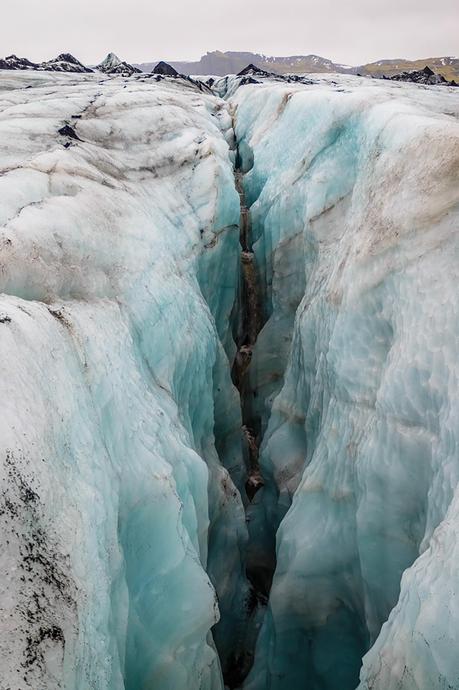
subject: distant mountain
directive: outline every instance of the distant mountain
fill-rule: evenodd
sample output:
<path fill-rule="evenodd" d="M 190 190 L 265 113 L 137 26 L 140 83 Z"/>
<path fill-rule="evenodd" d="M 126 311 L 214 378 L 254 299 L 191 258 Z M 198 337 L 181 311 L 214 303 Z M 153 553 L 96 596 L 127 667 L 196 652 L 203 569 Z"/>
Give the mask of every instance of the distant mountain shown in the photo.
<path fill-rule="evenodd" d="M 269 56 L 252 52 L 212 51 L 202 56 L 199 61 L 171 61 L 167 63 L 157 60 L 151 62 L 132 65 L 119 59 L 114 53 L 110 53 L 95 69 L 108 74 L 130 76 L 137 72 L 153 72 L 156 66 L 167 65 L 169 70 L 162 74 L 173 74 L 172 68 L 182 75 L 209 75 L 224 76 L 228 74 L 239 74 L 250 65 L 257 69 L 276 74 L 330 73 L 334 72 L 360 75 L 379 78 L 384 76 L 389 78 L 402 73 L 423 71 L 426 66 L 446 80 L 459 82 L 459 57 L 435 57 L 416 60 L 396 59 L 386 59 L 358 66 L 352 66 L 336 63 L 326 58 L 312 54 L 283 57 Z M 65 53 L 48 62 L 37 63 L 12 55 L 0 60 L 0 69 L 11 70 L 47 70 L 67 72 L 92 72 L 92 69 L 84 65 L 71 54 Z"/>
<path fill-rule="evenodd" d="M 12 54 L 0 60 L 0 69 L 5 70 L 34 70 L 38 69 L 38 64 L 33 63 L 26 58 L 22 58 L 15 56 L 17 55 Z"/>
<path fill-rule="evenodd" d="M 404 59 L 389 59 L 358 66 L 352 66 L 336 63 L 326 58 L 312 54 L 283 57 L 268 56 L 251 52 L 219 51 L 211 51 L 202 56 L 199 61 L 167 61 L 179 72 L 186 75 L 195 74 L 203 74 L 223 76 L 227 74 L 237 74 L 249 64 L 253 64 L 264 70 L 281 74 L 318 73 L 325 73 L 334 72 L 355 74 L 359 73 L 365 76 L 391 76 L 401 72 L 413 70 L 420 70 L 427 66 L 448 80 L 459 80 L 459 59 L 452 57 L 436 57 L 411 61 Z M 150 72 L 158 61 L 154 61 L 135 65 L 145 72 Z"/>
<path fill-rule="evenodd" d="M 38 67 L 39 70 L 51 71 L 68 72 L 91 73 L 93 70 L 82 64 L 79 60 L 69 53 L 64 53 L 59 55 L 55 59 L 41 63 Z"/>
<path fill-rule="evenodd" d="M 96 68 L 98 70 L 108 74 L 118 74 L 130 76 L 135 73 L 142 72 L 139 68 L 135 67 L 124 61 L 122 61 L 111 51 L 106 57 Z"/>
<path fill-rule="evenodd" d="M 384 75 L 390 77 L 402 72 L 415 71 L 420 71 L 426 66 L 449 81 L 453 80 L 458 81 L 459 77 L 459 57 L 441 57 L 425 58 L 417 60 L 393 59 L 382 60 L 364 65 L 356 68 L 356 72 L 366 76 L 380 76 Z"/>
<path fill-rule="evenodd" d="M 166 76 L 178 76 L 177 70 L 169 64 L 161 60 L 152 70 L 152 73 Z"/>
<path fill-rule="evenodd" d="M 318 72 L 348 72 L 352 69 L 344 65 L 338 65 L 329 60 L 316 55 L 281 57 L 272 57 L 250 52 L 218 51 L 212 51 L 205 54 L 200 60 L 195 62 L 183 61 L 168 61 L 178 72 L 186 75 L 195 74 L 207 74 L 221 76 L 238 73 L 250 63 L 268 71 L 282 74 L 289 73 Z M 157 61 L 135 65 L 143 71 L 150 72 L 155 65 Z"/>
<path fill-rule="evenodd" d="M 91 73 L 93 70 L 83 64 L 69 53 L 64 53 L 51 60 L 40 63 L 34 63 L 25 58 L 20 58 L 15 55 L 10 55 L 3 59 L 0 59 L 0 69 L 15 70 L 57 71 L 62 72 L 66 72 Z"/>

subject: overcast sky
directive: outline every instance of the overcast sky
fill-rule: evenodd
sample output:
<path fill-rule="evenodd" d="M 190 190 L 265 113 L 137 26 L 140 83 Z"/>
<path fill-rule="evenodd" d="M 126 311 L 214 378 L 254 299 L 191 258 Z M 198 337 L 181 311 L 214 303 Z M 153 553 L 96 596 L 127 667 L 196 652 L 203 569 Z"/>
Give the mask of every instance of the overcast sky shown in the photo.
<path fill-rule="evenodd" d="M 111 50 L 130 63 L 160 59 L 197 59 L 201 54 L 211 50 L 247 50 L 273 55 L 286 55 L 315 53 L 342 63 L 358 64 L 383 58 L 396 57 L 417 58 L 459 54 L 459 0 L 444 0 L 439 4 L 430 0 L 281 0 L 112 0 L 75 0 L 72 4 L 61 0 L 3 0 L 0 33 L 0 56 L 15 53 L 37 61 L 50 58 L 61 52 L 70 52 L 86 63 L 98 62 Z"/>

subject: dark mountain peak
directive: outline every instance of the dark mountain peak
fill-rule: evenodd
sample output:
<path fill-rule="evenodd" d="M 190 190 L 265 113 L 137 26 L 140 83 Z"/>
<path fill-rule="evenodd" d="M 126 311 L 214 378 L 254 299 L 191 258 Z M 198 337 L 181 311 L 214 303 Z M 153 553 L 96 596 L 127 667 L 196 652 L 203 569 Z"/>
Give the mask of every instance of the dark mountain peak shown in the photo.
<path fill-rule="evenodd" d="M 122 61 L 111 51 L 106 57 L 96 68 L 97 69 L 107 74 L 119 74 L 125 76 L 131 76 L 132 74 L 141 72 L 141 70 L 124 61 Z"/>
<path fill-rule="evenodd" d="M 20 58 L 13 54 L 8 56 L 4 59 L 0 59 L 0 69 L 17 70 L 59 71 L 62 72 L 76 72 L 87 73 L 93 71 L 86 67 L 72 55 L 68 53 L 64 53 L 51 60 L 40 64 L 34 63 L 25 58 Z"/>
<path fill-rule="evenodd" d="M 93 70 L 85 66 L 77 59 L 69 53 L 63 53 L 51 60 L 41 63 L 38 67 L 39 70 L 48 71 L 72 72 L 77 73 L 91 73 Z"/>
<path fill-rule="evenodd" d="M 177 76 L 178 74 L 177 70 L 169 64 L 163 61 L 160 61 L 154 68 L 152 73 L 157 74 L 169 76 Z"/>
<path fill-rule="evenodd" d="M 12 54 L 0 60 L 0 69 L 11 70 L 18 70 L 37 69 L 38 65 L 35 63 L 33 63 L 26 58 L 21 58 L 15 55 L 16 54 Z"/>
<path fill-rule="evenodd" d="M 440 74 L 434 72 L 429 66 L 425 66 L 423 69 L 419 70 L 405 71 L 385 78 L 396 81 L 403 81 L 427 85 L 433 85 L 456 86 L 456 82 L 454 80 L 450 81 Z"/>
<path fill-rule="evenodd" d="M 67 62 L 75 65 L 79 65 L 83 64 L 79 62 L 72 54 L 68 53 L 62 53 L 57 56 L 54 60 L 55 62 L 59 61 L 63 62 Z"/>
<path fill-rule="evenodd" d="M 236 75 L 238 76 L 254 75 L 265 76 L 270 76 L 271 73 L 258 67 L 252 63 L 249 64 Z"/>

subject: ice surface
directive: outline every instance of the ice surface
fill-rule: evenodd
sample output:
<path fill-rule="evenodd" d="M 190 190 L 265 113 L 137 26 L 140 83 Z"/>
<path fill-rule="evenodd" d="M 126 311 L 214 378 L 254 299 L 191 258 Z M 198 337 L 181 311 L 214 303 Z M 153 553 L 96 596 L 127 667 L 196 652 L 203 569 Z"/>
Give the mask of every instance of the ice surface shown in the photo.
<path fill-rule="evenodd" d="M 344 690 L 357 687 L 361 656 L 377 640 L 364 661 L 360 688 L 386 690 L 459 688 L 456 642 L 459 625 L 457 553 L 457 483 L 459 467 L 458 348 L 459 317 L 458 278 L 459 155 L 458 94 L 406 86 L 395 88 L 358 79 L 332 77 L 309 87 L 266 84 L 238 88 L 230 81 L 228 88 L 236 114 L 236 132 L 246 169 L 245 186 L 251 207 L 256 259 L 264 279 L 268 319 L 255 347 L 250 378 L 266 428 L 260 461 L 268 486 L 257 495 L 249 526 L 254 560 L 272 563 L 273 535 L 277 528 L 277 563 L 269 607 L 258 643 L 254 668 L 244 687 L 250 690 L 302 688 Z"/>
<path fill-rule="evenodd" d="M 210 630 L 220 617 L 213 582 L 217 590 L 221 612 L 230 612 L 219 635 L 224 659 L 226 639 L 239 624 L 246 587 L 240 555 L 247 535 L 241 498 L 226 469 L 241 481 L 240 419 L 237 394 L 231 383 L 226 348 L 230 351 L 229 319 L 238 279 L 238 201 L 226 137 L 232 122 L 224 103 L 183 83 L 113 80 L 104 84 L 96 77 L 8 74 L 1 82 L 0 102 L 1 296 L 0 301 L 2 494 L 1 687 L 127 689 L 223 688 L 220 667 Z M 82 141 L 57 133 L 66 122 Z M 219 457 L 214 446 L 214 425 L 219 431 Z"/>
<path fill-rule="evenodd" d="M 452 90 L 330 76 L 305 84 L 266 83 L 242 86 L 234 76 L 215 84 L 224 101 L 182 80 L 4 71 L 0 76 L 0 216 L 1 508 L 0 651 L 3 688 L 89 690 L 223 690 L 222 667 L 228 671 L 239 653 L 249 653 L 262 618 L 245 577 L 246 568 L 273 585 L 246 690 L 430 690 L 459 689 L 457 653 L 459 505 L 458 333 L 459 95 Z M 230 380 L 239 267 L 239 196 L 235 189 L 232 115 L 252 223 L 255 263 L 261 282 L 264 322 L 250 365 L 251 404 L 264 432 L 261 461 L 265 484 L 250 505 L 243 494 L 246 472 L 242 458 L 239 397 Z"/>

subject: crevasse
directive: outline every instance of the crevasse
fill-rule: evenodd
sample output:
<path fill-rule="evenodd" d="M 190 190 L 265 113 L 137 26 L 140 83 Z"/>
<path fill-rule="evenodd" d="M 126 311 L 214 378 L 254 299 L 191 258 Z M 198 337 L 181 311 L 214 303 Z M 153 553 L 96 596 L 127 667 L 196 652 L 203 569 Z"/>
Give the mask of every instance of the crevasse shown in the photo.
<path fill-rule="evenodd" d="M 223 690 L 224 685 L 252 690 L 436 690 L 459 687 L 457 658 L 458 428 L 458 239 L 459 103 L 453 91 L 340 77 L 319 79 L 309 86 L 271 82 L 241 86 L 236 78 L 217 85 L 226 102 L 180 79 L 114 78 L 100 83 L 91 75 L 29 74 L 6 76 L 0 87 L 0 272 L 2 576 L 0 593 L 2 682 L 6 688 L 88 690 Z M 64 123 L 75 129 L 80 141 L 58 134 Z"/>

